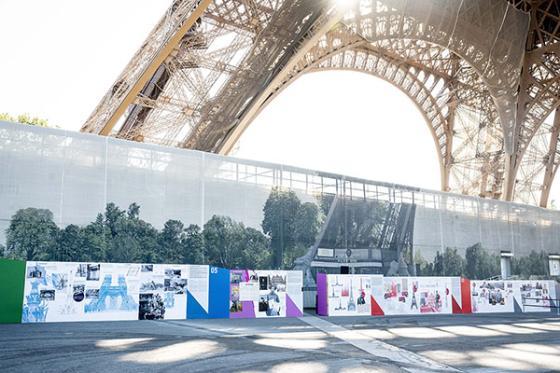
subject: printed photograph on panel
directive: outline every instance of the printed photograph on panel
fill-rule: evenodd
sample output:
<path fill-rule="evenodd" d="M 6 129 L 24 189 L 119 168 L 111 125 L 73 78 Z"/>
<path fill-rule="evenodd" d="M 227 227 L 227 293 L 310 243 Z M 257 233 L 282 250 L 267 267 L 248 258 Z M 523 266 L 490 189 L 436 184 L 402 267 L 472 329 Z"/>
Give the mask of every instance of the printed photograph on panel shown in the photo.
<path fill-rule="evenodd" d="M 471 281 L 471 303 L 472 311 L 481 313 L 500 312 L 514 312 L 514 293 L 515 291 L 513 282 L 509 281 Z"/>
<path fill-rule="evenodd" d="M 144 264 L 140 266 L 140 290 L 138 316 L 139 320 L 180 319 L 186 319 L 188 274 L 188 265 Z"/>
<path fill-rule="evenodd" d="M 551 299 L 553 299 L 555 291 L 555 284 L 551 281 L 519 281 L 519 287 L 521 299 L 521 305 L 524 312 L 550 312 L 553 306 Z"/>

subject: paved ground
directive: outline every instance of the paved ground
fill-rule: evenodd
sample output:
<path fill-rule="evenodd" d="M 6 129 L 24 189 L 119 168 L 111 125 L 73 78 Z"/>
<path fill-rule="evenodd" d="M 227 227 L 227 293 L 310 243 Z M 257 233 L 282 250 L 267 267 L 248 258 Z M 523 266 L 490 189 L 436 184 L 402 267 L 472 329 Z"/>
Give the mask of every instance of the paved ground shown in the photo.
<path fill-rule="evenodd" d="M 357 372 L 391 372 L 462 371 L 475 372 L 560 371 L 560 317 L 509 315 L 475 316 L 465 315 L 406 317 L 362 317 L 320 318 L 309 315 L 300 319 L 156 321 L 0 325 L 0 372 L 156 372 L 161 371 L 184 372 Z"/>

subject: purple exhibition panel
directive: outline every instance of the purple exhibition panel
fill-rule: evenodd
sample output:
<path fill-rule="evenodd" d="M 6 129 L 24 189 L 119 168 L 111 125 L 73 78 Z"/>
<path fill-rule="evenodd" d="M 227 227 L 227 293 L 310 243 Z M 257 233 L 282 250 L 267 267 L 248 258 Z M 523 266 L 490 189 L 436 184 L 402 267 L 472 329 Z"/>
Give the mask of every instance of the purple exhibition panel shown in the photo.
<path fill-rule="evenodd" d="M 303 316 L 303 312 L 302 311 L 291 298 L 290 295 L 286 295 L 286 316 L 289 317 L 299 317 Z"/>
<path fill-rule="evenodd" d="M 327 281 L 327 274 L 323 273 L 317 273 L 317 280 L 316 278 L 317 286 L 317 314 L 323 316 L 328 316 Z"/>

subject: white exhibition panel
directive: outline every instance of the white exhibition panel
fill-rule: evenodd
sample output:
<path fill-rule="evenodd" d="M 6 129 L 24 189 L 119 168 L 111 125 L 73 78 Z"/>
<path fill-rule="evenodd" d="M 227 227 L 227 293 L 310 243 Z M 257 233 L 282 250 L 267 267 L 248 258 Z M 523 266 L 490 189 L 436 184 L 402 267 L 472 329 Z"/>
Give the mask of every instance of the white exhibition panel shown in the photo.
<path fill-rule="evenodd" d="M 209 267 L 188 265 L 95 263 L 47 262 L 27 262 L 26 267 L 22 322 L 108 321 L 113 320 L 166 319 L 187 319 L 187 288 L 193 296 L 207 310 L 209 289 L 208 282 Z"/>
<path fill-rule="evenodd" d="M 473 313 L 508 312 L 515 312 L 514 299 L 515 287 L 513 281 L 492 281 L 472 280 L 470 285 L 471 287 L 471 305 Z"/>
<path fill-rule="evenodd" d="M 257 318 L 280 317 L 296 317 L 303 315 L 303 275 L 301 271 L 257 270 L 230 270 L 230 318 Z"/>
<path fill-rule="evenodd" d="M 259 301 L 254 303 L 256 318 L 271 317 L 271 313 L 266 311 L 277 301 L 276 310 L 272 310 L 274 315 L 280 317 L 285 317 L 290 316 L 288 302 L 288 298 L 293 301 L 299 310 L 303 310 L 303 294 L 302 290 L 303 282 L 303 276 L 301 271 L 266 271 L 261 270 L 257 271 L 252 271 L 259 279 L 259 293 L 257 299 Z M 262 283 L 262 279 L 267 279 L 269 284 Z M 269 306 L 264 306 L 265 303 Z"/>
<path fill-rule="evenodd" d="M 375 287 L 373 290 L 373 296 L 383 311 L 385 315 L 401 315 L 424 314 L 436 313 L 441 314 L 452 314 L 452 301 L 451 297 L 452 281 L 451 277 L 383 277 L 383 288 Z"/>
<path fill-rule="evenodd" d="M 554 281 L 546 281 L 528 280 L 526 281 L 515 281 L 517 290 L 519 289 L 518 293 L 514 294 L 518 303 L 521 307 L 523 312 L 551 312 L 551 306 L 554 306 L 553 300 L 557 298 L 556 285 L 558 284 Z"/>
<path fill-rule="evenodd" d="M 383 277 L 380 275 L 327 275 L 328 303 L 328 316 L 346 316 L 367 315 L 371 315 L 371 304 L 372 286 L 379 286 Z"/>
<path fill-rule="evenodd" d="M 389 315 L 405 315 L 434 313 L 451 314 L 453 310 L 452 303 L 452 293 L 460 300 L 461 295 L 460 284 L 460 278 L 442 277 L 384 277 L 380 275 L 327 275 L 328 316 L 347 316 L 380 314 Z"/>
<path fill-rule="evenodd" d="M 556 281 L 539 280 L 481 281 L 471 280 L 471 305 L 473 313 L 527 312 L 550 312 L 553 305 L 553 299 L 556 299 Z"/>

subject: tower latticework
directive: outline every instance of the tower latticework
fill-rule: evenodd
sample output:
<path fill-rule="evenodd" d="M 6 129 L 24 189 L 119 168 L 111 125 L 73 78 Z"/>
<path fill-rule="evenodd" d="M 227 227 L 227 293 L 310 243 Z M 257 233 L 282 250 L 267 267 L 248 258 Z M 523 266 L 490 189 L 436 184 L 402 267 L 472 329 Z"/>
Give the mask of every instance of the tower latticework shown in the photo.
<path fill-rule="evenodd" d="M 560 0 L 270 0 L 175 0 L 83 126 L 82 131 L 139 141 L 227 154 L 257 115 L 291 83 L 304 74 L 328 70 L 351 70 L 367 73 L 385 80 L 405 93 L 423 114 L 436 146 L 441 172 L 441 190 L 484 197 L 518 201 L 545 206 L 549 203 L 551 186 L 560 163 Z"/>

